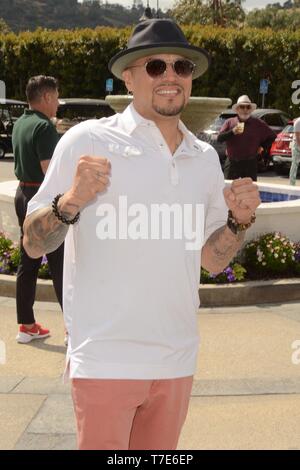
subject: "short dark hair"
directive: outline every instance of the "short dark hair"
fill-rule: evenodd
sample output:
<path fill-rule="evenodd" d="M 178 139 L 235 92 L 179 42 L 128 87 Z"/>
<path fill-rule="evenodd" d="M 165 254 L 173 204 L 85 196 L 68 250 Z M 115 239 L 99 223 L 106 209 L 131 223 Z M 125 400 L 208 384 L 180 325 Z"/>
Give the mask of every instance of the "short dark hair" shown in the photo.
<path fill-rule="evenodd" d="M 43 93 L 51 91 L 56 91 L 58 88 L 58 81 L 54 77 L 48 76 L 41 75 L 35 76 L 30 78 L 27 84 L 26 89 L 26 93 L 27 99 L 29 103 L 38 101 L 42 98 Z"/>

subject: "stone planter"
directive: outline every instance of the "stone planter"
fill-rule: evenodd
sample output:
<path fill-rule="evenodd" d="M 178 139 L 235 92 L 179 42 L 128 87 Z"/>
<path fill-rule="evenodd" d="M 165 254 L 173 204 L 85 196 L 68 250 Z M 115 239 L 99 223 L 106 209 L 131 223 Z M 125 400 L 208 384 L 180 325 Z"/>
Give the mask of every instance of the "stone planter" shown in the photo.
<path fill-rule="evenodd" d="M 249 281 L 245 282 L 219 285 L 205 284 L 207 285 L 199 285 L 199 292 L 202 307 L 232 306 L 251 305 L 269 303 L 277 303 L 293 301 L 300 301 L 300 278 L 262 281 Z M 57 301 L 51 280 L 45 280 L 39 279 L 37 285 L 36 300 L 41 301 L 50 301 L 55 302 Z M 15 285 L 16 277 L 2 274 L 0 277 L 0 296 L 11 297 L 15 297 Z"/>

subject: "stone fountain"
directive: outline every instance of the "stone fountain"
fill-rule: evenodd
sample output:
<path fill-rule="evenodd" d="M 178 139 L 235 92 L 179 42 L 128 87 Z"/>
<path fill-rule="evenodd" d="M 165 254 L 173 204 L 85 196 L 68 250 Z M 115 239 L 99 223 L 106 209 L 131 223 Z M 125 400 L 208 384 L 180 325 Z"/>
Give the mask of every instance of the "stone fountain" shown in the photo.
<path fill-rule="evenodd" d="M 188 105 L 184 110 L 181 117 L 185 125 L 194 133 L 201 131 L 207 128 L 220 113 L 229 107 L 232 103 L 231 99 L 227 98 L 207 97 L 190 97 Z M 132 102 L 132 95 L 107 95 L 105 99 L 116 112 L 121 112 Z"/>

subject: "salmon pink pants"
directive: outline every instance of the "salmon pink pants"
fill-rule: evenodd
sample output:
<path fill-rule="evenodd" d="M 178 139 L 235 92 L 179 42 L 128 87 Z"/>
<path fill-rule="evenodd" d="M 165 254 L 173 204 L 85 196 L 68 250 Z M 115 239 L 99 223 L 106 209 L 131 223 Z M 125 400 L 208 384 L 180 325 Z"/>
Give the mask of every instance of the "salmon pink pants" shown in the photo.
<path fill-rule="evenodd" d="M 155 449 L 168 450 L 176 449 L 181 429 L 186 418 L 191 391 L 193 376 L 180 378 L 157 380 L 93 379 L 72 379 L 72 394 L 77 425 L 78 448 L 82 450 L 151 450 Z"/>

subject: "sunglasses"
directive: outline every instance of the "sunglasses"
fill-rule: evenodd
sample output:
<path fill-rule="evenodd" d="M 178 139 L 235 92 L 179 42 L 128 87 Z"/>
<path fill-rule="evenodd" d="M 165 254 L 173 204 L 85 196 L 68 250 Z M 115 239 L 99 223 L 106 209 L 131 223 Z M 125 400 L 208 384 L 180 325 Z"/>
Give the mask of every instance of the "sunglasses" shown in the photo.
<path fill-rule="evenodd" d="M 172 62 L 167 62 L 161 59 L 152 59 L 144 64 L 139 65 L 135 65 L 127 68 L 140 67 L 140 66 L 145 67 L 147 74 L 152 78 L 156 78 L 166 73 L 167 68 L 167 64 L 171 65 L 173 70 L 179 77 L 186 78 L 190 76 L 194 73 L 196 66 L 194 63 L 186 59 L 178 59 Z"/>
<path fill-rule="evenodd" d="M 242 110 L 250 110 L 251 109 L 251 105 L 239 105 L 239 108 Z"/>

